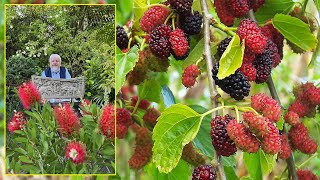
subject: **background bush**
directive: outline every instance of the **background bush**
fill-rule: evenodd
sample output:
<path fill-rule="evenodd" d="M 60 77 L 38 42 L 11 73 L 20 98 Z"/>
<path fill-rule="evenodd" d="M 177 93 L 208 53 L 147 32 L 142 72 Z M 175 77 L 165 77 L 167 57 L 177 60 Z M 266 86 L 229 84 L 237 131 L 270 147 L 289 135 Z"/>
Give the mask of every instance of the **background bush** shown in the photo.
<path fill-rule="evenodd" d="M 114 97 L 109 95 L 112 91 L 114 84 L 114 22 L 115 11 L 114 6 L 7 6 L 6 13 L 6 25 L 7 29 L 6 33 L 7 85 L 7 117 L 10 120 L 11 112 L 15 109 L 19 110 L 19 105 L 15 93 L 15 89 L 23 82 L 30 80 L 33 74 L 41 75 L 41 72 L 49 66 L 48 58 L 51 54 L 56 53 L 60 55 L 62 59 L 62 66 L 66 66 L 73 77 L 85 76 L 86 82 L 86 89 L 85 98 L 92 99 L 100 106 L 109 101 L 113 101 Z"/>

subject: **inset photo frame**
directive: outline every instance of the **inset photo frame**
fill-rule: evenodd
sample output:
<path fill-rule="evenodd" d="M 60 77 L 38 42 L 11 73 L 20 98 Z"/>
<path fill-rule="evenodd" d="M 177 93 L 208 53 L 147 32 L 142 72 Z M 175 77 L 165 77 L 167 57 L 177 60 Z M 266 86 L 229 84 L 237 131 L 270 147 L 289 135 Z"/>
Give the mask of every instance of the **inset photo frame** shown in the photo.
<path fill-rule="evenodd" d="M 86 5 L 82 4 L 64 5 L 45 4 L 47 5 L 5 5 L 5 72 L 6 82 L 5 86 L 6 100 L 5 159 L 5 175 L 68 175 L 72 174 L 95 175 L 115 175 L 116 170 L 115 165 L 115 116 L 109 114 L 114 112 L 114 96 L 115 78 L 114 74 L 115 56 L 115 5 L 111 4 L 105 5 Z"/>

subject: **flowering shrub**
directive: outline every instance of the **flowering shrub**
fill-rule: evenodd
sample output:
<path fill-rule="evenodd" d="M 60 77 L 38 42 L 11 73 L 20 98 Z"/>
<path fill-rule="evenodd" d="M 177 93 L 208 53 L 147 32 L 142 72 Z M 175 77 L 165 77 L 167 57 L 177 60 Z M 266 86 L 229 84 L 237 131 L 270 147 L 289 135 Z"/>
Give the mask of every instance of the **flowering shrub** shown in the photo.
<path fill-rule="evenodd" d="M 21 86 L 19 90 L 19 95 L 24 104 L 25 108 L 30 109 L 23 112 L 16 112 L 7 125 L 10 133 L 7 134 L 7 145 L 6 150 L 7 168 L 6 166 L 7 173 L 22 174 L 90 174 L 114 174 L 115 148 L 114 150 L 114 116 L 109 116 L 108 120 L 113 123 L 110 123 L 105 126 L 113 135 L 106 137 L 100 129 L 99 120 L 104 117 L 101 109 L 94 103 L 88 103 L 80 105 L 82 114 L 77 116 L 71 104 L 60 104 L 52 108 L 49 103 L 45 103 L 41 106 L 39 105 L 40 95 L 31 83 L 26 83 Z M 106 105 L 108 112 L 114 112 L 114 105 Z"/>

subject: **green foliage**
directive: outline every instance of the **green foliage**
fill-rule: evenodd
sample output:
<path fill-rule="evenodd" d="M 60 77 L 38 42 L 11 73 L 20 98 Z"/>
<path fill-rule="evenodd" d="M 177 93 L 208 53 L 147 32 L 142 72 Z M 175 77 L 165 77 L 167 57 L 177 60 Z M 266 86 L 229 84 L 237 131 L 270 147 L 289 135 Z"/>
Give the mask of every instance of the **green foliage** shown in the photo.
<path fill-rule="evenodd" d="M 117 94 L 121 88 L 125 80 L 127 74 L 132 70 L 139 58 L 138 54 L 138 50 L 137 46 L 133 46 L 127 53 L 122 53 L 120 49 L 118 48 L 117 47 L 116 62 L 116 71 L 115 69 L 116 76 L 116 80 L 115 93 Z"/>
<path fill-rule="evenodd" d="M 144 168 L 148 173 L 150 175 L 156 180 L 188 180 L 189 178 L 189 173 L 190 171 L 189 164 L 182 160 L 180 160 L 177 166 L 170 172 L 166 174 L 167 173 L 160 173 L 156 167 L 157 166 L 153 163 L 151 163 L 147 164 L 145 168 Z"/>
<path fill-rule="evenodd" d="M 235 168 L 230 166 L 224 166 L 224 170 L 226 175 L 226 178 L 229 180 L 237 180 L 239 179 L 237 175 L 236 176 Z"/>
<path fill-rule="evenodd" d="M 288 40 L 303 49 L 309 51 L 315 49 L 315 48 L 317 44 L 317 40 L 315 36 L 311 33 L 308 25 L 301 20 L 297 18 L 288 15 L 278 14 L 273 18 L 272 22 L 275 28 Z"/>
<path fill-rule="evenodd" d="M 133 0 L 133 17 L 134 15 L 133 27 L 137 29 L 137 30 L 141 30 L 140 26 L 139 25 L 140 19 L 143 15 L 144 13 L 147 9 L 147 0 Z"/>
<path fill-rule="evenodd" d="M 196 112 L 187 106 L 180 104 L 175 104 L 166 109 L 157 120 L 158 122 L 154 128 L 152 137 L 154 141 L 153 154 L 153 161 L 156 165 L 160 172 L 168 173 L 177 165 L 181 156 L 183 146 L 190 142 L 197 134 L 199 130 L 201 122 L 201 116 Z"/>
<path fill-rule="evenodd" d="M 261 180 L 264 174 L 268 174 L 272 171 L 275 164 L 276 157 L 274 154 L 274 156 L 266 154 L 260 149 L 258 152 L 254 153 L 247 153 L 245 152 L 243 156 L 245 165 L 251 178 L 259 180 L 260 178 Z"/>
<path fill-rule="evenodd" d="M 242 43 L 242 46 L 240 39 L 238 35 L 235 35 L 232 39 L 228 46 L 221 57 L 219 63 L 219 68 L 217 76 L 220 79 L 224 79 L 224 78 L 229 76 L 232 74 L 234 74 L 237 69 L 241 67 L 243 55 L 244 55 L 244 44 L 246 43 Z"/>
<path fill-rule="evenodd" d="M 29 57 L 25 57 L 21 55 L 15 55 L 10 57 L 7 61 L 6 78 L 6 101 L 7 111 L 6 115 L 7 119 L 11 118 L 14 110 L 21 111 L 22 107 L 16 92 L 17 91 L 17 87 L 21 85 L 24 82 L 26 82 L 30 80 L 31 75 L 33 75 L 37 74 L 37 69 L 39 69 L 37 62 L 34 58 Z"/>
<path fill-rule="evenodd" d="M 260 22 L 264 22 L 271 18 L 272 18 L 278 13 L 284 14 L 288 14 L 292 9 L 295 4 L 296 3 L 292 0 L 280 0 L 282 1 L 276 0 L 266 0 L 265 4 L 255 13 L 256 19 Z"/>
<path fill-rule="evenodd" d="M 108 3 L 112 4 L 116 4 L 116 24 L 120 24 L 122 25 L 126 24 L 129 19 L 131 18 L 132 14 L 133 1 L 131 0 L 124 0 L 120 1 L 116 0 L 108 0 Z"/>
<path fill-rule="evenodd" d="M 84 107 L 84 110 L 90 114 L 85 115 L 80 119 L 81 123 L 81 128 L 79 133 L 75 133 L 70 137 L 62 137 L 60 133 L 58 133 L 58 127 L 56 123 L 51 106 L 46 102 L 41 109 L 34 108 L 30 111 L 25 111 L 28 119 L 24 128 L 20 131 L 16 131 L 7 135 L 7 141 L 6 154 L 8 171 L 13 171 L 17 174 L 63 174 L 75 173 L 84 174 L 105 174 L 114 173 L 114 165 L 115 155 L 114 142 L 99 133 L 98 121 L 97 117 L 99 117 L 100 111 L 96 104 L 92 103 L 89 107 Z M 67 143 L 72 141 L 81 141 L 86 147 L 86 162 L 78 165 L 73 163 L 65 157 L 65 151 Z"/>
<path fill-rule="evenodd" d="M 211 127 L 210 122 L 211 124 L 211 119 L 210 115 L 203 117 L 203 121 L 201 124 L 200 129 L 197 135 L 194 140 L 194 144 L 200 151 L 202 153 L 207 156 L 211 158 L 213 158 L 215 153 L 214 149 L 212 145 L 212 140 L 209 132 L 211 131 Z M 207 109 L 201 106 L 197 105 L 191 105 L 188 107 L 190 107 L 194 110 L 199 113 L 204 113 L 208 111 Z"/>
<path fill-rule="evenodd" d="M 168 86 L 167 85 L 163 85 L 165 86 L 162 86 L 162 90 L 161 93 L 163 98 L 163 102 L 165 106 L 166 107 L 170 107 L 171 105 L 176 103 L 175 100 L 175 98 L 172 92 Z"/>
<path fill-rule="evenodd" d="M 16 56 L 11 56 L 7 61 L 6 76 L 6 80 L 7 80 L 6 84 L 9 88 L 14 87 L 16 87 L 29 80 L 31 76 L 37 74 L 37 69 L 39 69 L 39 67 L 37 67 L 37 62 L 38 61 L 33 58 L 29 57 L 25 57 L 21 55 L 14 55 Z"/>
<path fill-rule="evenodd" d="M 315 3 L 318 10 L 319 12 L 320 8 L 320 1 L 318 0 L 314 0 Z"/>
<path fill-rule="evenodd" d="M 101 44 L 104 48 L 103 52 L 96 51 L 97 55 L 92 60 L 86 60 L 85 70 L 83 74 L 86 80 L 86 91 L 85 98 L 93 100 L 100 106 L 108 102 L 113 102 L 114 98 L 114 88 L 115 84 L 114 69 L 114 50 L 113 46 L 109 46 L 108 44 Z"/>
<path fill-rule="evenodd" d="M 145 99 L 154 102 L 159 102 L 160 100 L 160 95 L 161 87 L 159 81 L 153 80 L 153 79 L 151 80 L 146 80 L 138 86 L 139 96 L 140 99 Z"/>
<path fill-rule="evenodd" d="M 194 64 L 202 57 L 204 48 L 204 39 L 202 38 L 192 50 L 188 56 L 183 62 L 182 69 L 184 69 L 189 66 L 189 65 Z"/>

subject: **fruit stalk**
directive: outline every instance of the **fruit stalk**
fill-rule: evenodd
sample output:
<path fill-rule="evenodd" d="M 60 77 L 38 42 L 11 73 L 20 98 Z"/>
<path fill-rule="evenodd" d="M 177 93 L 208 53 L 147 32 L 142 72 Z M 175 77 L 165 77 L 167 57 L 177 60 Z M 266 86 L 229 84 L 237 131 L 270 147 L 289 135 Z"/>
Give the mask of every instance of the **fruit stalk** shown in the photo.
<path fill-rule="evenodd" d="M 210 25 L 209 21 L 211 16 L 209 13 L 207 4 L 206 0 L 201 0 L 201 6 L 203 13 L 203 18 L 204 38 L 204 54 L 206 61 L 208 79 L 209 83 L 210 97 L 212 104 L 212 108 L 216 108 L 218 105 L 217 97 L 219 97 L 219 95 L 216 88 L 215 83 L 212 79 L 212 74 L 211 69 L 213 69 L 213 65 L 211 52 L 210 47 Z M 216 167 L 217 171 L 218 179 L 222 180 L 226 180 L 226 175 L 225 177 L 224 169 L 221 162 L 221 156 L 218 156 L 215 152 L 214 159 L 217 163 Z M 216 113 L 212 113 L 213 117 L 215 117 Z"/>

